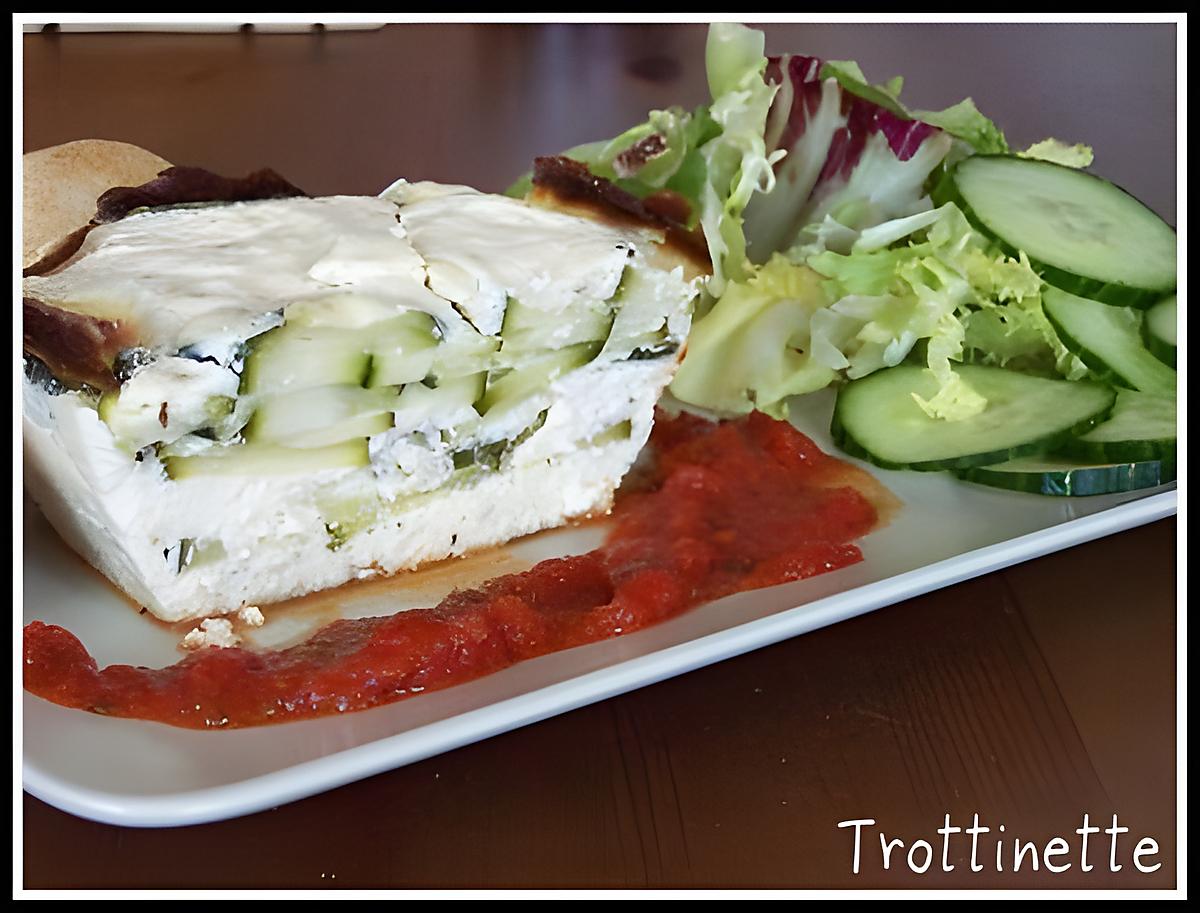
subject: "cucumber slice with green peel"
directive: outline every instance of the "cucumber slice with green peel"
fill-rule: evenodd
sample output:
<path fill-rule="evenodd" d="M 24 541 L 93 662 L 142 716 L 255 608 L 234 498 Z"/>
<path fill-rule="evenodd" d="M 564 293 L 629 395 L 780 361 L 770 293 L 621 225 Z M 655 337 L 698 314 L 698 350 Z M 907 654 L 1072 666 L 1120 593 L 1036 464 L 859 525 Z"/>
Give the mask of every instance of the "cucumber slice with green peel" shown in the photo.
<path fill-rule="evenodd" d="M 395 390 L 384 388 L 371 390 L 353 386 L 343 385 L 316 388 L 272 396 L 261 401 L 243 433 L 247 441 L 299 448 L 319 448 L 354 438 L 367 437 L 393 427 L 392 411 L 397 407 L 399 398 Z"/>
<path fill-rule="evenodd" d="M 1045 161 L 1014 156 L 975 155 L 961 161 L 943 177 L 933 192 L 935 203 L 955 202 L 978 229 L 1000 244 L 1011 256 L 1023 251 L 1046 281 L 1067 291 L 1118 306 L 1147 307 L 1175 289 L 1177 237 L 1173 229 L 1145 205 L 1119 187 L 1086 172 Z"/>
<path fill-rule="evenodd" d="M 341 314 L 350 324 L 336 327 L 325 321 L 336 319 L 328 308 L 318 309 L 316 303 L 301 302 L 291 308 L 309 307 L 299 311 L 295 319 L 253 341 L 243 372 L 242 392 L 254 394 L 276 393 L 329 385 L 397 386 L 426 377 L 432 368 L 439 340 L 434 318 L 424 312 L 412 311 L 397 314 L 394 307 L 389 310 L 390 317 L 361 327 L 354 323 L 362 314 Z"/>
<path fill-rule="evenodd" d="M 1092 462 L 1132 462 L 1158 460 L 1173 464 L 1176 459 L 1176 399 L 1172 396 L 1162 396 L 1120 389 L 1113 411 L 1108 419 L 1079 437 L 1066 440 L 1054 450 L 1056 455 Z"/>
<path fill-rule="evenodd" d="M 940 470 L 992 464 L 1016 457 L 1048 452 L 1063 440 L 1084 432 L 1108 415 L 1116 398 L 1115 390 L 1097 383 L 1046 379 L 995 367 L 964 365 L 955 369 L 964 381 L 988 401 L 985 410 L 969 418 L 952 422 L 931 418 L 920 407 L 913 396 L 929 399 L 938 391 L 938 383 L 929 370 L 913 365 L 900 365 L 851 382 L 838 392 L 831 431 L 836 442 L 849 453 L 890 469 Z"/>
<path fill-rule="evenodd" d="M 246 357 L 241 382 L 241 392 L 258 395 L 299 390 L 330 385 L 362 385 L 367 378 L 371 362 L 371 355 L 363 333 L 352 329 L 286 324 L 251 340 L 251 350 Z"/>
<path fill-rule="evenodd" d="M 603 346 L 598 342 L 589 342 L 568 347 L 534 359 L 489 381 L 478 408 L 481 415 L 502 412 L 524 401 L 533 395 L 548 388 L 558 377 L 591 361 Z"/>
<path fill-rule="evenodd" d="M 1082 464 L 1050 458 L 1026 457 L 995 465 L 956 470 L 956 475 L 966 480 L 1008 490 L 1055 496 L 1091 496 L 1134 491 L 1169 483 L 1175 479 L 1174 464 L 1156 461 Z"/>
<path fill-rule="evenodd" d="M 1149 351 L 1164 363 L 1173 368 L 1176 366 L 1177 352 L 1177 299 L 1175 295 L 1171 295 L 1149 309 L 1146 313 L 1142 328 L 1144 341 Z"/>
<path fill-rule="evenodd" d="M 435 387 L 421 383 L 407 384 L 401 392 L 395 408 L 394 422 L 396 427 L 406 430 L 414 430 L 431 421 L 441 427 L 448 427 L 479 419 L 474 407 L 484 394 L 487 373 L 481 372 L 469 376 L 441 379 Z"/>
<path fill-rule="evenodd" d="M 363 332 L 370 335 L 371 366 L 365 383 L 367 387 L 399 386 L 424 379 L 432 370 L 438 344 L 434 321 L 431 316 L 418 312 L 409 313 L 365 328 Z"/>
<path fill-rule="evenodd" d="M 556 350 L 580 343 L 606 340 L 613 327 L 615 315 L 612 311 L 585 307 L 570 309 L 556 314 L 524 305 L 515 299 L 509 298 L 502 330 L 501 357 L 522 356 L 541 351 Z"/>
<path fill-rule="evenodd" d="M 1046 287 L 1042 296 L 1044 311 L 1063 344 L 1076 355 L 1102 380 L 1145 392 L 1174 396 L 1177 378 L 1176 372 L 1151 354 L 1143 343 L 1140 331 L 1140 317 L 1136 312 L 1074 295 L 1053 287 Z"/>
<path fill-rule="evenodd" d="M 211 448 L 203 453 L 189 456 L 169 456 L 163 460 L 168 476 L 176 480 L 207 476 L 273 476 L 314 473 L 325 470 L 358 468 L 367 466 L 370 462 L 367 439 L 360 438 L 321 448 L 298 449 L 266 444 L 245 443 Z"/>

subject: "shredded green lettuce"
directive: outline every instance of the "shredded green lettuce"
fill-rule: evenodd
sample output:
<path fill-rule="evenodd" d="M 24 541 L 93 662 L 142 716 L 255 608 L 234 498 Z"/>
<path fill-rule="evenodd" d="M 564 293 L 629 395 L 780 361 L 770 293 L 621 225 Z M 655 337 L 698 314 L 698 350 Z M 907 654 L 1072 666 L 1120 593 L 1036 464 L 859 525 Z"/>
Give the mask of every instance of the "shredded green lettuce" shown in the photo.
<path fill-rule="evenodd" d="M 1059 374 L 1077 380 L 1087 370 L 1059 341 L 1041 308 L 1042 281 L 1025 257 L 1010 258 L 974 229 L 957 207 L 950 203 L 937 209 L 894 220 L 861 232 L 845 254 L 826 249 L 797 264 L 778 254 L 745 282 L 733 282 L 709 314 L 695 322 L 688 352 L 671 391 L 678 399 L 718 412 L 742 412 L 754 407 L 777 417 L 787 415 L 786 396 L 817 390 L 841 377 L 853 379 L 919 357 L 939 382 L 936 394 L 916 401 L 929 416 L 954 422 L 982 412 L 987 401 L 955 372 L 953 365 L 969 360 Z"/>
<path fill-rule="evenodd" d="M 1092 148 L 1084 144 L 1079 143 L 1071 145 L 1053 138 L 1048 138 L 1032 145 L 1018 154 L 1023 157 L 1047 161 L 1073 168 L 1081 169 L 1089 167 L 1093 163 L 1094 156 Z"/>
<path fill-rule="evenodd" d="M 829 140 L 770 151 L 765 137 L 770 109 L 779 87 L 765 80 L 764 34 L 734 23 L 711 25 L 705 54 L 711 102 L 692 111 L 676 107 L 658 111 L 616 138 L 577 146 L 563 153 L 639 198 L 664 189 L 678 193 L 691 204 L 691 226 L 703 228 L 713 267 L 672 392 L 680 400 L 716 413 L 741 414 L 755 409 L 785 418 L 788 398 L 907 361 L 924 362 L 939 383 L 935 395 L 917 401 L 929 416 L 955 421 L 979 413 L 987 403 L 953 368 L 968 360 L 1082 378 L 1087 370 L 1060 342 L 1041 308 L 1042 282 L 1025 257 L 1010 258 L 975 230 L 952 203 L 933 210 L 927 195 L 930 171 L 972 154 L 1010 154 L 1005 135 L 967 99 L 940 111 L 911 110 L 900 101 L 901 77 L 872 85 L 855 61 L 826 61 L 818 76 L 902 119 L 921 121 L 936 128 L 913 155 L 901 161 L 884 142 L 868 143 L 851 172 L 819 186 L 782 177 L 776 189 L 774 164 L 790 154 L 783 168 L 816 176 L 829 154 Z M 745 209 L 755 195 L 777 206 L 767 214 L 790 230 L 767 243 L 756 239 L 758 267 L 746 258 Z M 1091 162 L 1091 149 L 1048 139 L 1017 154 L 1084 168 Z M 528 174 L 508 190 L 523 198 L 532 187 Z M 826 85 L 832 112 L 844 111 L 843 97 Z"/>
<path fill-rule="evenodd" d="M 728 280 L 740 281 L 747 277 L 746 245 L 741 216 L 753 193 L 770 191 L 774 185 L 773 163 L 783 156 L 782 151 L 768 155 L 764 137 L 767 115 L 777 88 L 763 80 L 766 63 L 763 33 L 732 23 L 715 23 L 709 29 L 706 51 L 706 65 L 713 102 L 708 111 L 721 132 L 698 149 L 707 168 L 700 196 L 700 219 L 709 247 L 714 271 L 707 288 L 715 298 L 723 294 Z"/>

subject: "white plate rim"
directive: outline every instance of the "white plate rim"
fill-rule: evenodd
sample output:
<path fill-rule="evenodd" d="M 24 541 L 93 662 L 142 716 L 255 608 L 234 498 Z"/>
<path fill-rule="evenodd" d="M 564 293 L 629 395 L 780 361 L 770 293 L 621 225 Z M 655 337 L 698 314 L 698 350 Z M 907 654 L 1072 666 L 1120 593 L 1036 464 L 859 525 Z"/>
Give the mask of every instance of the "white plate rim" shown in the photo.
<path fill-rule="evenodd" d="M 208 823 L 250 814 L 302 799 L 578 708 L 951 585 L 1089 541 L 1172 516 L 1178 513 L 1178 493 L 1174 488 L 986 546 L 688 641 L 410 730 L 234 783 L 152 797 L 123 795 L 80 786 L 49 773 L 27 759 L 23 765 L 23 786 L 30 794 L 66 812 L 102 823 L 135 827 L 169 827 Z M 25 693 L 25 702 L 42 700 Z"/>

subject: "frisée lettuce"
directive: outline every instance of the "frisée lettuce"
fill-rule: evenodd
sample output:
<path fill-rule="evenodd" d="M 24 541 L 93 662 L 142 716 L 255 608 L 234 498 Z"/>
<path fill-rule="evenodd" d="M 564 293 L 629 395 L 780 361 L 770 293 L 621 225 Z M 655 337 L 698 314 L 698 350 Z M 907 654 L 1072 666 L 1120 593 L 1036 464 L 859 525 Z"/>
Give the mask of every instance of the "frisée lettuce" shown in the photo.
<path fill-rule="evenodd" d="M 755 410 L 786 417 L 788 398 L 919 358 L 938 381 L 934 395 L 917 400 L 930 418 L 964 420 L 984 410 L 987 401 L 954 371 L 954 365 L 965 360 L 1080 378 L 1087 371 L 1059 340 L 1041 308 L 1042 280 L 1024 255 L 1010 256 L 977 230 L 952 202 L 935 208 L 929 192 L 946 170 L 970 155 L 1014 155 L 1002 131 L 967 99 L 940 111 L 913 110 L 900 101 L 901 77 L 873 85 L 854 61 L 826 61 L 798 53 L 766 58 L 763 34 L 732 23 L 712 25 L 705 54 L 711 102 L 690 112 L 678 107 L 659 112 L 612 140 L 586 144 L 563 153 L 641 199 L 660 191 L 674 192 L 692 207 L 688 227 L 702 227 L 714 269 L 671 391 L 681 401 L 716 413 L 737 414 Z M 1049 139 L 1014 154 L 1081 168 L 1091 163 L 1090 148 Z M 508 192 L 524 196 L 529 179 L 522 179 Z"/>
<path fill-rule="evenodd" d="M 1010 258 L 975 231 L 957 207 L 948 203 L 938 209 L 894 220 L 857 233 L 845 254 L 828 249 L 796 263 L 777 253 L 745 282 L 733 283 L 707 316 L 695 324 L 687 354 L 672 386 L 673 395 L 686 402 L 733 415 L 757 409 L 779 418 L 787 415 L 787 397 L 821 389 L 839 378 L 854 379 L 901 363 L 919 350 L 938 382 L 937 394 L 917 401 L 929 416 L 951 420 L 971 417 L 987 404 L 953 369 L 953 362 L 967 360 L 1081 378 L 1087 369 L 1063 347 L 1041 309 L 1042 282 L 1025 258 Z"/>
<path fill-rule="evenodd" d="M 953 369 L 965 359 L 1081 378 L 1087 370 L 1059 341 L 1041 309 L 1041 279 L 1024 256 L 1011 258 L 977 232 L 953 204 L 934 209 L 926 191 L 947 166 L 969 155 L 1010 153 L 1006 137 L 968 98 L 942 111 L 912 111 L 900 101 L 902 78 L 872 86 L 854 61 L 824 61 L 799 54 L 769 59 L 764 79 L 779 87 L 768 116 L 765 139 L 768 156 L 785 153 L 775 164 L 775 186 L 754 196 L 744 210 L 744 232 L 753 275 L 729 285 L 710 313 L 695 321 L 688 352 L 671 389 L 679 400 L 719 412 L 738 413 L 755 409 L 785 418 L 788 396 L 815 391 L 836 380 L 858 378 L 913 357 L 923 358 L 937 382 L 936 394 L 917 403 L 932 418 L 961 421 L 984 410 L 987 401 Z M 1019 154 L 1082 168 L 1092 161 L 1089 147 L 1045 140 Z"/>
<path fill-rule="evenodd" d="M 712 24 L 706 45 L 706 66 L 712 101 L 689 112 L 680 107 L 651 112 L 648 119 L 611 140 L 588 143 L 568 150 L 562 155 L 587 165 L 592 174 L 609 180 L 640 198 L 661 190 L 673 192 L 690 204 L 690 225 L 702 225 L 714 270 L 707 291 L 719 297 L 729 279 L 740 280 L 747 278 L 746 246 L 742 228 L 742 213 L 754 193 L 770 193 L 776 181 L 772 165 L 785 155 L 781 149 L 768 154 L 764 133 L 767 114 L 778 87 L 763 79 L 766 64 L 763 33 L 732 23 Z M 505 191 L 510 196 L 524 197 L 531 187 L 531 176 L 525 175 Z"/>

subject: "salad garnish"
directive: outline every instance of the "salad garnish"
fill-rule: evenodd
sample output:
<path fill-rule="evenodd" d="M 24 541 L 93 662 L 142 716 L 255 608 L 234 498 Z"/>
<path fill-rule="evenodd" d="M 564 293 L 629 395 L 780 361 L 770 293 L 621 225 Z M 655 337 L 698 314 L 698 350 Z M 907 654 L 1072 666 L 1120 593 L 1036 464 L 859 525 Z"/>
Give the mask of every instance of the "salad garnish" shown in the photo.
<path fill-rule="evenodd" d="M 858 63 L 795 54 L 767 57 L 761 32 L 722 22 L 710 28 L 706 60 L 712 100 L 697 108 L 659 111 L 614 139 L 578 146 L 563 154 L 639 197 L 667 189 L 685 199 L 706 238 L 714 267 L 671 393 L 685 404 L 727 417 L 757 410 L 786 419 L 790 398 L 908 364 L 922 365 L 929 374 L 910 394 L 924 416 L 936 422 L 969 422 L 989 408 L 988 396 L 960 368 L 970 363 L 1071 381 L 1114 381 L 1047 317 L 1043 299 L 1060 289 L 1122 312 L 1103 323 L 1125 328 L 1122 345 L 1147 337 L 1161 354 L 1169 328 L 1142 332 L 1143 310 L 1172 295 L 1175 284 L 1175 232 L 1135 198 L 1084 170 L 1094 161 L 1090 146 L 1049 138 L 1014 151 L 1000 129 L 968 98 L 939 112 L 914 108 L 901 101 L 902 78 L 872 84 Z M 1163 365 L 1152 392 L 1159 396 L 1174 384 L 1173 370 Z M 528 187 L 522 180 L 509 191 L 522 196 Z"/>

